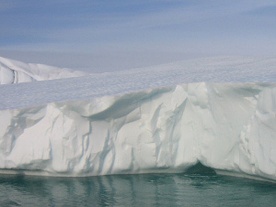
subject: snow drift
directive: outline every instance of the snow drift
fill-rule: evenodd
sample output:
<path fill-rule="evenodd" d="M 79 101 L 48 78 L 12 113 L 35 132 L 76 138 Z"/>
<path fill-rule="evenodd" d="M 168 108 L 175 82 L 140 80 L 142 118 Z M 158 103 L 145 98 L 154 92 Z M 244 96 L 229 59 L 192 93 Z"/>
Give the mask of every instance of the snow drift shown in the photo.
<path fill-rule="evenodd" d="M 0 58 L 0 84 L 10 84 L 26 82 L 57 79 L 81 76 L 85 74 L 84 72 L 69 70 L 71 69 L 66 69 L 39 64 L 29 64 L 1 57 Z"/>
<path fill-rule="evenodd" d="M 178 83 L 187 74 L 198 74 L 176 68 L 175 70 L 150 70 L 139 70 L 71 79 L 23 84 L 19 87 L 12 85 L 0 87 L 0 95 L 4 91 L 11 94 L 8 99 L 4 94 L 0 97 L 3 101 L 0 106 L 0 167 L 2 173 L 20 173 L 55 176 L 87 176 L 130 173 L 174 172 L 183 172 L 199 162 L 214 169 L 219 173 L 247 176 L 272 180 L 276 180 L 276 83 L 213 83 L 209 82 L 191 83 Z M 217 59 L 212 66 L 209 60 L 204 60 L 200 64 L 213 68 L 228 68 L 225 60 Z M 239 74 L 248 69 L 243 59 L 236 62 Z M 258 76 L 258 61 L 255 64 L 254 73 L 249 74 L 251 78 L 242 77 L 250 81 Z M 275 76 L 275 70 L 270 70 L 271 74 L 261 76 L 271 82 L 270 78 Z M 26 89 L 30 90 L 27 95 L 17 95 Z M 35 96 L 35 90 L 40 91 L 44 96 Z M 51 91 L 59 83 L 58 91 Z M 193 82 L 193 75 L 188 77 Z M 66 94 L 66 90 L 70 89 L 70 93 Z M 73 88 L 78 84 L 78 88 Z"/>

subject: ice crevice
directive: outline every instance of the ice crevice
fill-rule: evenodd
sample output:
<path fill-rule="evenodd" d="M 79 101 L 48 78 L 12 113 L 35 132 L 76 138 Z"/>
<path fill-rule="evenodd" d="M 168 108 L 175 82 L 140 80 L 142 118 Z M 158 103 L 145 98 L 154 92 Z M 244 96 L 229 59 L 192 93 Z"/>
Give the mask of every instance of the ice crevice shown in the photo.
<path fill-rule="evenodd" d="M 96 97 L 86 100 L 49 103 L 35 107 L 4 110 L 0 111 L 0 168 L 2 173 L 19 172 L 29 174 L 55 176 L 91 176 L 111 174 L 138 173 L 175 173 L 186 172 L 190 167 L 200 163 L 221 173 L 229 173 L 272 180 L 276 180 L 276 89 L 276 84 L 240 83 L 200 83 L 178 84 L 174 86 L 170 86 Z"/>

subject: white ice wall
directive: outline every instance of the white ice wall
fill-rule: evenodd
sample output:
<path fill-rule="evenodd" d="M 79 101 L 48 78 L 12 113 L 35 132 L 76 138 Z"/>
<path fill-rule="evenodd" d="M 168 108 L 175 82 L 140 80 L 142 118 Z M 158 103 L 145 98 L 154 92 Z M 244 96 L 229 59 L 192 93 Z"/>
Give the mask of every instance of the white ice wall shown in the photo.
<path fill-rule="evenodd" d="M 84 100 L 54 103 L 50 103 L 30 108 L 4 110 L 0 111 L 0 167 L 3 172 L 11 173 L 6 170 L 19 170 L 31 174 L 61 176 L 83 176 L 125 173 L 166 172 L 183 172 L 191 166 L 199 162 L 220 172 L 229 172 L 276 180 L 276 84 L 268 83 L 264 84 L 234 83 L 206 83 L 202 82 L 176 85 L 125 93 L 95 97 Z"/>

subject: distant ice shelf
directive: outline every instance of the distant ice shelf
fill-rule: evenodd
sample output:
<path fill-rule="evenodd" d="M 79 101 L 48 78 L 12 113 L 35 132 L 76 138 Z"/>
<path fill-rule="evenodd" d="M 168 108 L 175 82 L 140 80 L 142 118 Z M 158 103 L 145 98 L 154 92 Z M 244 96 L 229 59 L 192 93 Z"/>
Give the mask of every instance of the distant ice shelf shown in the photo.
<path fill-rule="evenodd" d="M 3 84 L 14 84 L 18 83 L 27 82 L 47 80 L 51 80 L 56 79 L 73 77 L 82 76 L 86 73 L 83 72 L 70 70 L 71 69 L 67 69 L 44 65 L 42 64 L 35 64 L 29 63 L 29 64 L 18 61 L 0 57 L 0 85 Z"/>
<path fill-rule="evenodd" d="M 0 90 L 0 165 L 1 173 L 20 173 L 51 176 L 91 176 L 111 174 L 150 173 L 177 173 L 184 172 L 199 162 L 221 173 L 248 176 L 276 181 L 276 85 L 275 80 L 276 68 L 275 59 L 215 58 L 175 63 L 156 67 L 111 73 L 98 74 L 82 77 L 58 80 L 11 85 L 1 85 Z M 245 83 L 258 81 L 263 83 Z"/>

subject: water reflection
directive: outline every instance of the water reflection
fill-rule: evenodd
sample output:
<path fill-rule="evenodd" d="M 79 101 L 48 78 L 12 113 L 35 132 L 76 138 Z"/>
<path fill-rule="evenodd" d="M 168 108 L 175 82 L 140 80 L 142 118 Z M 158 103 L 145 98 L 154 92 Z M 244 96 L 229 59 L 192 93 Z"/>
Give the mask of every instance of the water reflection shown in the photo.
<path fill-rule="evenodd" d="M 239 205 L 262 206 L 275 206 L 276 202 L 276 184 L 214 175 L 200 175 L 196 174 L 192 175 L 174 174 L 148 174 L 146 175 L 127 175 L 107 176 L 84 178 L 54 178 L 14 176 L 0 176 L 0 206 L 100 206 L 182 206 L 235 206 Z"/>

